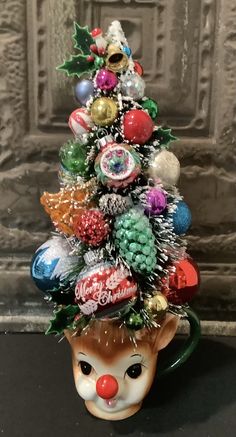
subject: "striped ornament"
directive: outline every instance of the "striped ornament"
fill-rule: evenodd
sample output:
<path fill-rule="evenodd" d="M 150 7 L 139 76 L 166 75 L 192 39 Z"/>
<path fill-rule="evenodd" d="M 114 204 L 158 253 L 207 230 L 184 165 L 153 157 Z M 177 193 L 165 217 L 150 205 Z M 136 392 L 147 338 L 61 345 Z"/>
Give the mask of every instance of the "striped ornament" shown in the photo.
<path fill-rule="evenodd" d="M 91 131 L 91 130 L 94 125 L 90 116 L 89 112 L 84 108 L 80 108 L 75 110 L 71 113 L 69 120 L 69 126 L 76 138 L 81 139 L 83 138 L 83 135 Z"/>

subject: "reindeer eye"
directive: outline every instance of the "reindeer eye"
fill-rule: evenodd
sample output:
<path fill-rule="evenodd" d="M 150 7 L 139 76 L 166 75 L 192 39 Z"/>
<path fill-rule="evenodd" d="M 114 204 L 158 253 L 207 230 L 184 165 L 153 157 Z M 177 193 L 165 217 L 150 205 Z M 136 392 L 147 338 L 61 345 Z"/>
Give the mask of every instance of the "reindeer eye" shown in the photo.
<path fill-rule="evenodd" d="M 126 372 L 129 377 L 133 379 L 135 379 L 139 377 L 141 375 L 142 371 L 142 365 L 139 363 L 135 364 L 134 364 L 129 367 Z"/>
<path fill-rule="evenodd" d="M 88 363 L 85 361 L 80 361 L 79 365 L 80 365 L 81 370 L 83 374 L 88 376 L 91 372 L 92 370 L 92 366 Z"/>

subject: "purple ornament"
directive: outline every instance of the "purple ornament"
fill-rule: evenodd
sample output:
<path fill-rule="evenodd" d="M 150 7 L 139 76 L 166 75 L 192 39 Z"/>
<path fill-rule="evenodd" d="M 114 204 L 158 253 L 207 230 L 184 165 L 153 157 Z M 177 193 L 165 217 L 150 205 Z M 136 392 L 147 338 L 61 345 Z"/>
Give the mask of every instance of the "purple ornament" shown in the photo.
<path fill-rule="evenodd" d="M 166 207 L 167 205 L 167 201 L 165 193 L 158 188 L 153 188 L 147 193 L 147 197 L 146 202 L 147 204 L 145 208 L 145 212 L 150 214 L 153 215 L 157 215 L 161 214 Z"/>
<path fill-rule="evenodd" d="M 101 69 L 98 73 L 96 77 L 96 83 L 99 89 L 104 90 L 110 91 L 114 89 L 118 83 L 118 79 L 116 75 L 112 72 L 108 70 L 104 69 Z"/>

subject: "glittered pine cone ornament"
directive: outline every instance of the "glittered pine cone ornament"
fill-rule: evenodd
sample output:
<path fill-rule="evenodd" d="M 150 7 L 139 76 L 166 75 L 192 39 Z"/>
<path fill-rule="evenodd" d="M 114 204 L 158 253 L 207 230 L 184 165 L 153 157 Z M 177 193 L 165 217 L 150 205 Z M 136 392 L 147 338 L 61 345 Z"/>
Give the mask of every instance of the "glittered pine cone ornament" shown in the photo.
<path fill-rule="evenodd" d="M 73 222 L 73 227 L 75 235 L 83 242 L 91 246 L 95 247 L 100 245 L 108 235 L 110 231 L 109 225 L 105 219 L 103 213 L 98 210 L 91 209 L 89 210 L 85 210 L 79 215 L 74 217 Z"/>
<path fill-rule="evenodd" d="M 191 324 L 190 337 L 184 347 L 168 364 L 163 373 L 171 372 L 189 357 L 198 341 L 200 331 L 197 315 L 189 308 L 188 303 L 197 292 L 199 281 L 199 271 L 186 252 L 186 242 L 183 238 L 191 223 L 191 213 L 176 187 L 180 172 L 180 164 L 174 153 L 167 150 L 171 141 L 176 139 L 169 128 L 154 124 L 159 114 L 158 103 L 145 95 L 145 84 L 142 66 L 134 58 L 119 21 L 113 21 L 106 32 L 99 28 L 90 30 L 75 23 L 73 36 L 76 53 L 58 68 L 71 76 L 77 76 L 75 95 L 82 107 L 71 111 L 69 126 L 74 137 L 61 147 L 59 155 L 61 163 L 59 174 L 61 189 L 56 193 L 44 193 L 40 201 L 54 226 L 57 235 L 40 247 L 34 256 L 31 269 L 33 280 L 54 304 L 54 312 L 47 333 L 65 334 L 72 348 L 75 380 L 78 392 L 85 399 L 88 410 L 97 417 L 112 420 L 120 420 L 133 414 L 138 410 L 154 379 L 159 351 L 167 346 L 175 335 L 180 316 Z"/>

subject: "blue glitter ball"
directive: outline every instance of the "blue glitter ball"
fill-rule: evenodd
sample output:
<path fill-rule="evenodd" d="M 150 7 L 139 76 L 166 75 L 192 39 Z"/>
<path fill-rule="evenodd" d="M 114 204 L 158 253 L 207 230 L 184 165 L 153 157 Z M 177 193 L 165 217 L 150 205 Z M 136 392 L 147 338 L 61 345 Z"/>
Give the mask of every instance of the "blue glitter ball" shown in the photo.
<path fill-rule="evenodd" d="M 60 287 L 60 283 L 65 280 L 68 274 L 77 263 L 78 265 L 78 257 L 74 255 L 70 256 L 71 248 L 66 239 L 59 236 L 54 236 L 38 248 L 32 259 L 31 268 L 31 275 L 37 287 L 42 291 L 47 293 L 48 292 L 56 291 L 57 288 Z"/>
<path fill-rule="evenodd" d="M 174 231 L 177 235 L 181 235 L 186 233 L 190 226 L 192 221 L 191 211 L 187 205 L 184 201 L 180 201 L 177 205 L 177 207 L 174 213 L 173 214 L 173 221 Z"/>

